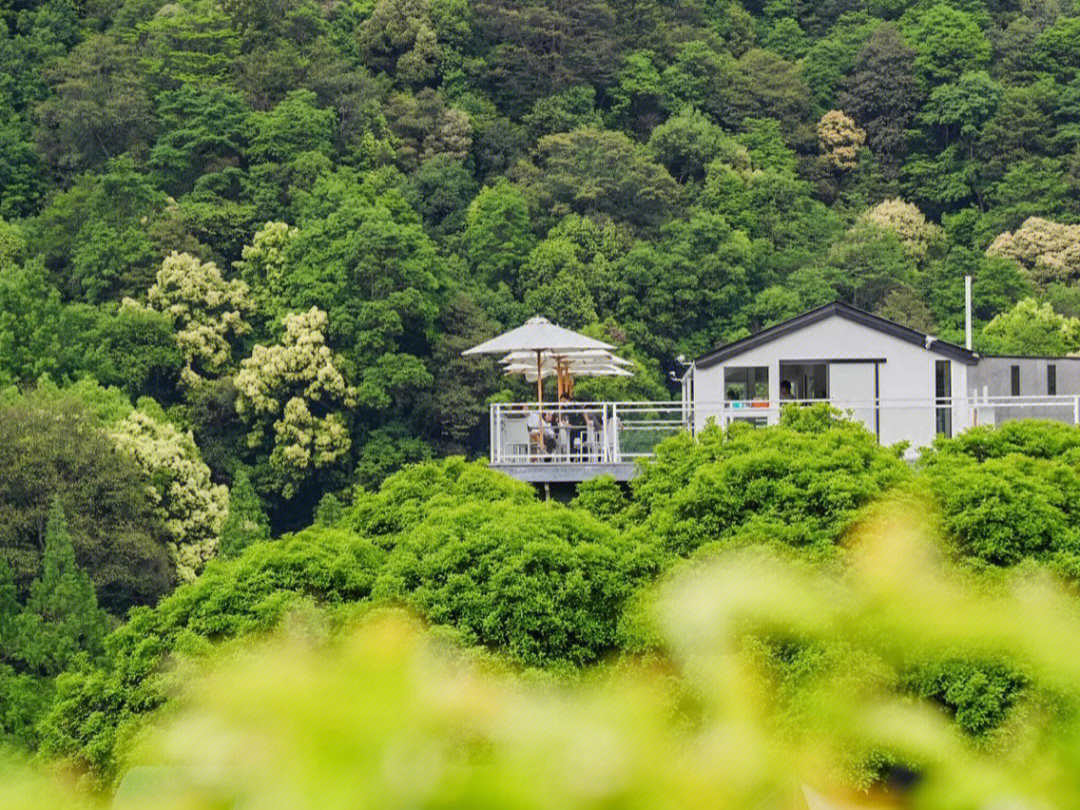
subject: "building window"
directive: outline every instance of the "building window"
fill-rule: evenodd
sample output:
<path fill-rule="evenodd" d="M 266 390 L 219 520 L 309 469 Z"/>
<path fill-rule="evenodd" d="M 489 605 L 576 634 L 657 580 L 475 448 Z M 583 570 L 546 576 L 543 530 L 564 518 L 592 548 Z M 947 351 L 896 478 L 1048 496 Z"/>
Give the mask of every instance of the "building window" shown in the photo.
<path fill-rule="evenodd" d="M 784 398 L 785 381 L 790 388 L 790 398 L 797 400 L 815 400 L 828 398 L 828 366 L 825 362 L 813 363 L 796 363 L 781 361 L 779 365 L 779 369 L 781 384 L 781 397 Z"/>
<path fill-rule="evenodd" d="M 951 438 L 952 432 L 951 374 L 951 361 L 938 359 L 935 363 L 935 395 L 936 399 L 935 420 L 936 434 Z"/>
<path fill-rule="evenodd" d="M 1011 365 L 1011 395 L 1015 397 L 1020 396 L 1020 365 Z"/>
<path fill-rule="evenodd" d="M 1050 363 L 1047 367 L 1047 394 L 1050 396 L 1056 396 L 1057 392 L 1056 377 L 1056 365 Z"/>
<path fill-rule="evenodd" d="M 726 367 L 724 371 L 724 397 L 728 402 L 747 403 L 756 400 L 767 402 L 769 397 L 769 370 L 767 366 L 759 367 Z"/>

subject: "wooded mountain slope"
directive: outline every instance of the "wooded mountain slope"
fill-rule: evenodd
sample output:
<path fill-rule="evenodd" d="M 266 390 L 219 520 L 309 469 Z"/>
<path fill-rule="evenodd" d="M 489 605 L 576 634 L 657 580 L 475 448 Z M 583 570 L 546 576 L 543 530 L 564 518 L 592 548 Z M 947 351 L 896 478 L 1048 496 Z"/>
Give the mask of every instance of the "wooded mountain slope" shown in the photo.
<path fill-rule="evenodd" d="M 963 275 L 972 273 L 981 348 L 1048 352 L 1080 350 L 1080 18 L 1075 4 L 1057 0 L 914 2 L 871 0 L 728 2 L 721 0 L 180 0 L 2 0 L 0 21 L 0 385 L 100 383 L 143 405 L 95 418 L 150 474 L 232 485 L 238 474 L 267 506 L 274 530 L 304 525 L 323 494 L 379 482 L 406 461 L 483 449 L 486 399 L 511 386 L 488 363 L 461 359 L 460 350 L 536 313 L 616 342 L 638 365 L 631 381 L 582 381 L 581 396 L 665 396 L 673 362 L 837 297 L 947 338 L 960 334 Z M 212 535 L 224 515 L 223 494 L 205 486 L 199 519 Z M 204 559 L 196 544 L 180 567 L 196 571 Z M 171 542 L 191 527 L 174 509 Z M 49 503 L 38 503 L 38 538 Z"/>

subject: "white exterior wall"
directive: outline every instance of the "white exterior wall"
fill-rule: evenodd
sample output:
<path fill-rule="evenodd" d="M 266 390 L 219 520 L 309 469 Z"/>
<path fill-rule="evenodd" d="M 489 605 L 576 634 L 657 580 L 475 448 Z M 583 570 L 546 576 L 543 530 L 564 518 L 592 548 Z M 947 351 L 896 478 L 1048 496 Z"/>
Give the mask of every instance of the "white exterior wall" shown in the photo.
<path fill-rule="evenodd" d="M 839 316 L 834 315 L 705 368 L 695 368 L 694 393 L 696 426 L 700 430 L 711 416 L 719 422 L 725 396 L 724 373 L 726 367 L 767 366 L 769 370 L 770 421 L 775 421 L 775 407 L 779 402 L 780 362 L 885 359 L 879 366 L 879 399 L 893 406 L 904 400 L 910 401 L 911 408 L 885 407 L 880 408 L 881 444 L 888 445 L 907 440 L 916 448 L 930 444 L 935 437 L 934 401 L 935 395 L 934 364 L 936 360 L 951 360 L 953 398 L 957 403 L 953 415 L 953 432 L 963 429 L 970 410 L 961 403 L 968 389 L 968 367 L 959 361 Z M 865 404 L 856 411 L 873 431 L 873 410 Z M 873 401 L 873 374 L 867 376 L 869 388 L 858 399 Z M 738 412 L 744 415 L 753 414 L 751 410 Z M 835 396 L 830 383 L 830 397 Z"/>

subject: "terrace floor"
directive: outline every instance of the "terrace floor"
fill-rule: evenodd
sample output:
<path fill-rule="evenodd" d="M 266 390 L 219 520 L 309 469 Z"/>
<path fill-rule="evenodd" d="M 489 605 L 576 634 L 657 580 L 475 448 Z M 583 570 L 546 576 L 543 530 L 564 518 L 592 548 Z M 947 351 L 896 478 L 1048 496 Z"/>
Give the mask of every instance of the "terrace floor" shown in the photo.
<path fill-rule="evenodd" d="M 519 480 L 531 483 L 579 483 L 603 475 L 610 475 L 620 482 L 630 481 L 637 473 L 637 465 L 634 461 L 609 463 L 601 462 L 556 462 L 539 461 L 528 463 L 491 463 L 489 467 Z"/>

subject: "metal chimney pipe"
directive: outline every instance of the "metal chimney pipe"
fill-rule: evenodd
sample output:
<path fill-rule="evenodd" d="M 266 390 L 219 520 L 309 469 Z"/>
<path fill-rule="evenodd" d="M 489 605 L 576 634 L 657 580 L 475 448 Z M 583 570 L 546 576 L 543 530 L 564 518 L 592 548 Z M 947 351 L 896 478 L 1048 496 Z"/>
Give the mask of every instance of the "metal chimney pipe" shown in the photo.
<path fill-rule="evenodd" d="M 972 351 L 972 275 L 965 275 L 965 348 Z"/>

